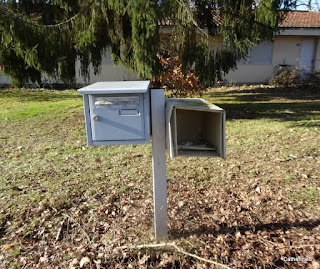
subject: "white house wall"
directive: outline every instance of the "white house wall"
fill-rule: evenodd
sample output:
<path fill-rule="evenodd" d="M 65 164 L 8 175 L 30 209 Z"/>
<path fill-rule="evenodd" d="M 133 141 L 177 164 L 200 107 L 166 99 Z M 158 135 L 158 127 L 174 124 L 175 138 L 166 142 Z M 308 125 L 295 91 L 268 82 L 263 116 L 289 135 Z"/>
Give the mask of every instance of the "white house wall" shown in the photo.
<path fill-rule="evenodd" d="M 316 71 L 320 71 L 320 37 L 319 37 L 315 39 L 315 48 L 314 55 L 315 53 L 314 58 L 315 58 L 314 65 L 314 70 Z"/>
<path fill-rule="evenodd" d="M 0 71 L 0 84 L 11 84 L 11 80 L 10 77 L 9 77 L 5 75 Z"/>
<path fill-rule="evenodd" d="M 273 59 L 272 61 L 274 65 L 285 65 L 300 66 L 300 54 L 301 44 L 304 38 L 300 37 L 290 36 L 280 36 L 275 38 L 274 47 Z"/>
<path fill-rule="evenodd" d="M 120 65 L 106 64 L 102 64 L 101 68 L 101 72 L 102 73 L 95 75 L 92 68 L 90 68 L 90 79 L 87 83 L 84 79 L 84 78 L 79 75 L 79 71 L 77 71 L 76 82 L 79 84 L 89 84 L 97 82 L 108 81 L 118 81 L 133 80 L 137 79 L 137 78 L 136 74 L 130 71 L 124 67 Z M 76 63 L 76 70 L 79 70 L 80 63 Z"/>
<path fill-rule="evenodd" d="M 263 83 L 268 82 L 271 77 L 280 65 L 289 65 L 297 67 L 300 67 L 300 55 L 302 42 L 307 39 L 315 42 L 315 46 L 312 63 L 313 63 L 313 71 L 319 71 L 320 65 L 320 38 L 316 37 L 308 36 L 276 36 L 273 43 L 273 47 L 272 64 L 238 64 L 236 70 L 230 72 L 224 77 L 228 83 L 245 84 L 252 84 Z"/>
<path fill-rule="evenodd" d="M 101 72 L 98 73 L 100 74 L 95 75 L 93 71 L 93 68 L 91 67 L 89 72 L 90 76 L 90 81 L 86 82 L 83 77 L 80 76 L 80 63 L 78 60 L 76 63 L 76 68 L 77 72 L 76 77 L 76 82 L 79 84 L 92 83 L 106 81 L 118 81 L 133 80 L 137 79 L 137 77 L 135 73 L 128 70 L 128 69 L 121 65 L 114 65 L 112 60 L 111 51 L 112 50 L 106 50 L 102 57 L 101 68 Z"/>
<path fill-rule="evenodd" d="M 122 65 L 114 65 L 111 58 L 111 51 L 106 51 L 102 58 L 101 71 L 99 74 L 95 75 L 92 66 L 91 66 L 89 71 L 90 77 L 89 81 L 85 81 L 85 80 L 80 74 L 80 63 L 78 60 L 76 63 L 76 84 L 89 84 L 97 82 L 108 81 L 116 81 L 133 80 L 137 79 L 136 73 L 130 71 Z M 48 84 L 61 83 L 63 82 L 53 78 L 49 77 L 44 74 L 42 77 L 43 82 Z M 0 72 L 0 84 L 11 84 L 11 80 L 10 77 L 6 76 Z"/>
<path fill-rule="evenodd" d="M 237 69 L 233 71 L 230 71 L 224 78 L 228 83 L 241 84 L 252 84 L 263 83 L 265 82 L 271 77 L 275 70 L 275 66 L 271 64 L 267 65 L 245 64 L 238 64 Z"/>
<path fill-rule="evenodd" d="M 245 61 L 240 61 L 237 66 L 236 70 L 230 72 L 223 77 L 228 83 L 245 84 L 255 84 L 268 82 L 268 81 L 277 69 L 279 65 L 283 65 L 300 66 L 300 59 L 301 47 L 305 39 L 314 41 L 314 49 L 312 63 L 313 71 L 320 71 L 320 36 L 315 36 L 303 35 L 305 36 L 276 35 L 273 42 L 273 49 L 270 63 L 260 64 L 248 61 L 244 64 Z M 86 82 L 79 72 L 80 66 L 79 60 L 76 64 L 76 82 L 80 84 L 94 83 L 100 81 L 127 80 L 134 80 L 138 78 L 135 73 L 120 65 L 115 65 L 112 63 L 110 51 L 107 51 L 103 58 L 100 74 L 95 75 L 92 68 L 90 68 L 90 81 Z M 219 36 L 210 42 L 210 49 L 217 49 L 221 48 L 222 40 Z M 0 84 L 10 84 L 10 78 L 0 74 Z M 50 83 L 58 82 L 49 79 L 47 82 Z M 285 34 L 289 34 L 288 30 Z"/>

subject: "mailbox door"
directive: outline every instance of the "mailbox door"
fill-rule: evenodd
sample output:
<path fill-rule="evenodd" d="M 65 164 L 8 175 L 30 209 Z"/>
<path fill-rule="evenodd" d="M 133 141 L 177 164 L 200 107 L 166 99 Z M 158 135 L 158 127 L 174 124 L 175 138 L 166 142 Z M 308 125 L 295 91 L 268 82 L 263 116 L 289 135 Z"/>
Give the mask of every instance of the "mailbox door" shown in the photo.
<path fill-rule="evenodd" d="M 93 141 L 102 141 L 111 140 L 115 141 L 120 140 L 136 140 L 145 139 L 144 112 L 143 94 L 129 94 L 125 95 L 90 95 L 89 99 L 90 105 L 90 112 L 92 132 L 92 137 Z"/>

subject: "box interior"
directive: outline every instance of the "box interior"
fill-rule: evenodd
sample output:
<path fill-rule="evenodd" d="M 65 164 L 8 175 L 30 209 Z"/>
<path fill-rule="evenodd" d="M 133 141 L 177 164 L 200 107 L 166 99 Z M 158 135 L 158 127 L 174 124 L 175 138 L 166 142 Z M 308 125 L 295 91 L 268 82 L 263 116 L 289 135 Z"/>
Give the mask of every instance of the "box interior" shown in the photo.
<path fill-rule="evenodd" d="M 181 156 L 221 156 L 222 152 L 222 113 L 214 111 L 201 111 L 182 109 L 175 108 L 176 127 L 176 153 Z"/>

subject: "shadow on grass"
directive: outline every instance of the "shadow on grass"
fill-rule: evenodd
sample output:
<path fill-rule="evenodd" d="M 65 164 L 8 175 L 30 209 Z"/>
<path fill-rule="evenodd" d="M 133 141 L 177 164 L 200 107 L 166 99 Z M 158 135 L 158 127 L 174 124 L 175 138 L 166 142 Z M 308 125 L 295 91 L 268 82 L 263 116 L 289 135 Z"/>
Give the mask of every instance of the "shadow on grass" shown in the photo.
<path fill-rule="evenodd" d="M 48 90 L 34 90 L 36 89 L 24 90 L 13 89 L 9 90 L 0 90 L 0 96 L 6 98 L 11 99 L 15 101 L 28 102 L 34 102 L 55 101 L 60 101 L 68 99 L 82 99 L 82 96 L 74 91 L 74 94 L 68 93 L 61 91 L 58 93 Z"/>
<path fill-rule="evenodd" d="M 262 119 L 260 118 L 272 119 L 282 121 L 291 121 L 296 122 L 297 126 L 304 126 L 305 124 L 297 124 L 297 122 L 306 120 L 311 122 L 306 123 L 310 127 L 313 126 L 319 126 L 319 121 L 317 124 L 314 120 L 320 120 L 320 87 L 281 88 L 255 87 L 250 88 L 246 87 L 241 88 L 237 88 L 233 90 L 219 91 L 207 93 L 208 95 L 219 101 L 219 97 L 228 97 L 231 102 L 219 104 L 226 111 L 227 119 Z"/>
<path fill-rule="evenodd" d="M 0 226 L 0 239 L 4 237 L 6 233 L 6 229 L 5 228 L 1 228 Z"/>
<path fill-rule="evenodd" d="M 303 228 L 312 229 L 320 225 L 320 218 L 315 220 L 311 220 L 299 222 L 292 222 L 294 223 L 287 222 L 283 222 L 263 224 L 237 226 L 228 227 L 227 224 L 223 223 L 219 225 L 219 229 L 217 229 L 205 226 L 199 228 L 194 230 L 190 231 L 171 230 L 170 233 L 174 239 L 185 237 L 188 237 L 192 235 L 209 235 L 217 236 L 221 234 L 234 234 L 238 232 L 243 233 L 249 231 L 255 233 L 259 231 L 274 231 L 281 230 L 285 231 L 293 228 Z"/>
<path fill-rule="evenodd" d="M 235 97 L 235 100 L 242 101 L 270 101 L 281 98 L 291 100 L 320 100 L 320 87 L 304 86 L 306 87 L 298 87 L 300 88 L 292 87 L 285 87 L 287 88 L 279 87 L 274 87 L 270 88 L 266 87 L 252 88 L 239 88 L 236 90 L 232 90 L 221 92 L 212 92 L 208 93 L 208 96 L 216 97 L 225 96 L 230 96 Z"/>
<path fill-rule="evenodd" d="M 315 117 L 320 116 L 320 101 L 318 102 L 306 102 L 296 103 L 292 102 L 286 103 L 245 103 L 223 104 L 219 105 L 226 111 L 227 119 L 256 119 L 265 118 L 274 119 L 282 121 L 296 121 L 309 120 Z"/>

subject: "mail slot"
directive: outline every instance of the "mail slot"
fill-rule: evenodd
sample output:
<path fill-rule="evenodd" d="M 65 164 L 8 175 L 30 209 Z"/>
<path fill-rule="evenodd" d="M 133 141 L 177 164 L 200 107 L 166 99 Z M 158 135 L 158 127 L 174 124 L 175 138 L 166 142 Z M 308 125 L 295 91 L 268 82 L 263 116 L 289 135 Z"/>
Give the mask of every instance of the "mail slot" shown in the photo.
<path fill-rule="evenodd" d="M 139 110 L 137 109 L 120 109 L 120 115 L 127 116 L 139 116 L 140 114 Z"/>
<path fill-rule="evenodd" d="M 108 145 L 131 144 L 142 144 L 150 142 L 150 108 L 149 81 L 116 81 L 114 82 L 98 82 L 78 90 L 79 93 L 83 94 L 87 136 L 88 145 Z"/>
<path fill-rule="evenodd" d="M 178 98 L 174 99 L 166 99 L 166 145 L 171 158 L 178 156 L 205 157 L 220 157 L 225 158 L 225 111 L 219 107 L 208 102 L 200 98 Z"/>

